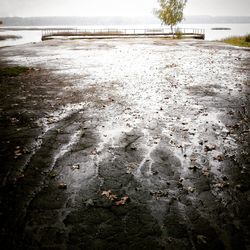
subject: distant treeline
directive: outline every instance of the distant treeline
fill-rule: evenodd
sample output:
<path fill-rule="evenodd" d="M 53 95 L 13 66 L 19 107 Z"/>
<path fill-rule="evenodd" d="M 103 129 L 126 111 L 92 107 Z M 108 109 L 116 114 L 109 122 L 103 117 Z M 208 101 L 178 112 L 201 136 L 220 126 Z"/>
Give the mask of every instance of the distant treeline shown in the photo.
<path fill-rule="evenodd" d="M 9 26 L 56 26 L 73 25 L 71 26 L 80 25 L 111 25 L 115 24 L 120 25 L 124 25 L 129 24 L 127 25 L 136 24 L 159 23 L 158 19 L 153 17 L 105 17 L 107 16 L 103 17 L 97 16 L 99 17 L 25 17 L 27 18 L 19 17 L 4 17 L 0 18 L 4 23 L 4 25 Z"/>
<path fill-rule="evenodd" d="M 153 16 L 143 17 L 103 17 L 97 16 L 99 17 L 25 17 L 27 18 L 21 17 L 4 17 L 0 18 L 4 25 L 9 26 L 56 26 L 60 25 L 61 26 L 70 25 L 74 26 L 79 25 L 133 25 L 138 24 L 136 25 L 151 24 L 160 24 L 160 22 L 157 18 Z M 186 17 L 184 23 L 198 23 L 203 24 L 211 23 L 209 24 L 218 23 L 250 23 L 250 16 L 242 17 L 222 17 L 200 16 L 190 16 Z"/>
<path fill-rule="evenodd" d="M 250 16 L 189 16 L 188 18 L 187 16 L 184 22 L 185 23 L 200 23 L 200 24 L 204 23 L 208 24 L 225 23 L 223 24 L 230 23 L 250 23 Z"/>

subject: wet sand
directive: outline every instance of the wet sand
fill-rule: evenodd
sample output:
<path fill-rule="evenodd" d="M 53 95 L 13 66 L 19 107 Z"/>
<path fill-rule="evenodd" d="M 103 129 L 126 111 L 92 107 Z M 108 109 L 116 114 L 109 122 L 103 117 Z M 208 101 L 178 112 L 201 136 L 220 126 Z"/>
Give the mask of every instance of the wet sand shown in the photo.
<path fill-rule="evenodd" d="M 173 249 L 250 249 L 249 213 L 250 209 L 249 188 L 249 170 L 250 166 L 249 145 L 250 50 L 230 46 L 220 43 L 190 40 L 176 41 L 160 39 L 94 40 L 50 41 L 0 49 L 1 65 L 18 65 L 31 67 L 29 71 L 16 77 L 0 77 L 1 104 L 0 108 L 1 164 L 0 176 L 1 190 L 0 216 L 1 226 L 0 236 L 2 249 Z"/>

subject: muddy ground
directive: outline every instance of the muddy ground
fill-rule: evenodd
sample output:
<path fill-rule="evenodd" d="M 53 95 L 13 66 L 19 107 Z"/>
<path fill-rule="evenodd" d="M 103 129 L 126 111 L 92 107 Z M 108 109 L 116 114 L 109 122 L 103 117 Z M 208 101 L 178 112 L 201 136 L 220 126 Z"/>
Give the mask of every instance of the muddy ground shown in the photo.
<path fill-rule="evenodd" d="M 0 217 L 1 227 L 0 236 L 1 249 L 73 249 L 214 249 L 250 249 L 249 213 L 250 209 L 249 183 L 250 165 L 249 147 L 250 91 L 250 50 L 230 46 L 220 43 L 190 40 L 174 41 L 159 39 L 117 39 L 113 40 L 94 40 L 50 41 L 0 49 L 1 67 L 8 65 L 28 66 L 30 70 L 16 77 L 0 77 L 0 92 L 1 100 L 0 113 L 1 159 L 0 178 L 1 190 Z"/>

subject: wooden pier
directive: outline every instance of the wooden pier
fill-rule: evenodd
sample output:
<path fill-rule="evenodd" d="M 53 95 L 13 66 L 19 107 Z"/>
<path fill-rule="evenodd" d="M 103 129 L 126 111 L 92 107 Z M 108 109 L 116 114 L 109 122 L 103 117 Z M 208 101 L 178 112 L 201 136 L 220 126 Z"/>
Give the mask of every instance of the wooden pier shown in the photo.
<path fill-rule="evenodd" d="M 86 39 L 90 39 L 92 38 L 96 39 L 107 38 L 125 38 L 148 37 L 172 37 L 173 35 L 170 29 L 163 28 L 157 29 L 81 29 L 67 28 L 63 29 L 61 28 L 59 29 L 46 29 L 42 31 L 42 40 L 46 40 L 58 38 Z M 185 28 L 181 29 L 179 28 L 174 30 L 174 37 L 186 38 L 205 39 L 205 29 L 195 29 Z"/>

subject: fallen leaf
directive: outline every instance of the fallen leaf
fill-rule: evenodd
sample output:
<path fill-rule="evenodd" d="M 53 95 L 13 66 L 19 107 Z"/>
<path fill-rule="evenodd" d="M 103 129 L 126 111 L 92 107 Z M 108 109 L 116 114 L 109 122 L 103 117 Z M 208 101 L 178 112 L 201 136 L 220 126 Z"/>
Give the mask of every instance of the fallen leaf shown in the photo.
<path fill-rule="evenodd" d="M 67 184 L 63 183 L 60 183 L 58 186 L 59 189 L 63 189 L 63 190 L 67 189 Z"/>
<path fill-rule="evenodd" d="M 168 237 L 167 240 L 169 243 L 172 243 L 173 239 L 170 237 Z"/>
<path fill-rule="evenodd" d="M 190 157 L 190 161 L 193 162 L 197 161 L 197 158 L 195 157 Z"/>
<path fill-rule="evenodd" d="M 21 156 L 22 154 L 20 149 L 15 151 L 14 150 L 15 156 Z"/>
<path fill-rule="evenodd" d="M 219 161 L 220 162 L 224 160 L 225 159 L 224 155 L 219 155 L 215 157 L 212 159 Z"/>
<path fill-rule="evenodd" d="M 157 198 L 163 197 L 167 197 L 168 196 L 168 192 L 166 191 L 162 191 L 161 190 L 154 192 L 150 192 L 151 195 Z"/>
<path fill-rule="evenodd" d="M 207 152 L 211 151 L 216 149 L 216 146 L 212 145 L 207 145 L 204 147 L 204 151 Z"/>
<path fill-rule="evenodd" d="M 23 148 L 23 153 L 26 154 L 30 153 L 30 150 L 26 148 Z"/>
<path fill-rule="evenodd" d="M 222 188 L 221 189 L 225 187 L 228 187 L 230 184 L 227 182 L 222 182 L 214 184 L 214 187 L 218 188 Z"/>
<path fill-rule="evenodd" d="M 107 197 L 108 199 L 114 201 L 112 200 L 117 200 L 117 196 L 111 193 L 113 192 L 110 190 L 106 191 L 104 191 L 103 190 L 102 195 Z"/>
<path fill-rule="evenodd" d="M 97 155 L 97 151 L 96 150 L 92 150 L 91 153 L 93 155 Z"/>
<path fill-rule="evenodd" d="M 19 122 L 19 120 L 17 118 L 13 117 L 14 118 L 10 118 L 11 123 L 14 124 Z"/>
<path fill-rule="evenodd" d="M 20 174 L 16 176 L 16 180 L 19 180 L 24 178 L 25 177 L 24 174 Z"/>
<path fill-rule="evenodd" d="M 203 235 L 197 235 L 197 240 L 198 244 L 207 244 L 207 237 Z"/>
<path fill-rule="evenodd" d="M 219 188 L 223 188 L 224 186 L 224 184 L 222 183 L 218 183 L 214 184 L 214 187 Z"/>
<path fill-rule="evenodd" d="M 52 179 L 55 178 L 58 174 L 54 172 L 52 172 L 48 174 L 50 175 L 48 176 Z"/>
<path fill-rule="evenodd" d="M 137 166 L 134 164 L 129 164 L 127 167 L 127 172 L 125 173 L 130 174 L 131 174 L 135 168 Z"/>
<path fill-rule="evenodd" d="M 201 168 L 195 165 L 192 166 L 190 166 L 189 169 L 195 171 Z"/>
<path fill-rule="evenodd" d="M 112 191 L 110 190 L 106 191 L 103 191 L 102 194 L 103 195 L 107 196 L 108 198 L 111 193 L 112 195 Z"/>
<path fill-rule="evenodd" d="M 121 199 L 121 200 L 115 202 L 115 204 L 116 206 L 125 205 L 126 201 L 127 202 L 129 198 L 130 197 L 126 196 L 122 198 Z"/>
<path fill-rule="evenodd" d="M 195 191 L 195 188 L 192 187 L 188 187 L 188 191 L 192 193 Z"/>
<path fill-rule="evenodd" d="M 80 165 L 79 164 L 75 164 L 71 166 L 71 169 L 74 170 L 80 169 Z"/>
<path fill-rule="evenodd" d="M 202 175 L 208 177 L 210 174 L 208 170 L 203 170 L 202 173 Z"/>

